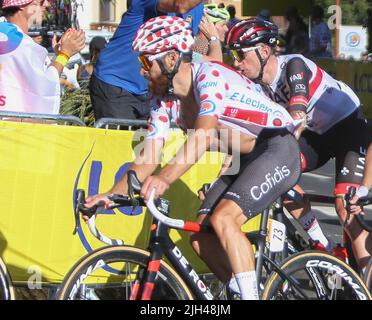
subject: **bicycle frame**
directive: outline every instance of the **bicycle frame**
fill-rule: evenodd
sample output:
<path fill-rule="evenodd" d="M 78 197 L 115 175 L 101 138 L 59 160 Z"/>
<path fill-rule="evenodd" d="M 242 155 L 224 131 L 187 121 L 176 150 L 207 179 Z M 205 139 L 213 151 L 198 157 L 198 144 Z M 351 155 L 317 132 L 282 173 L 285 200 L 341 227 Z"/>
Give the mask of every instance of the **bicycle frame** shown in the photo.
<path fill-rule="evenodd" d="M 160 269 L 160 261 L 165 254 L 171 264 L 179 274 L 196 298 L 200 300 L 213 300 L 213 295 L 210 290 L 202 280 L 190 263 L 170 238 L 168 233 L 169 227 L 161 222 L 153 218 L 153 223 L 151 229 L 150 244 L 149 248 L 150 256 L 144 280 L 142 284 L 136 283 L 131 298 L 133 300 L 137 300 L 141 295 L 141 300 L 151 300 L 152 293 L 156 282 L 156 278 L 157 274 Z M 288 280 L 299 293 L 304 297 L 306 296 L 293 279 L 282 272 L 279 266 L 272 260 L 263 253 L 266 246 L 267 224 L 269 217 L 269 210 L 267 209 L 262 214 L 260 229 L 258 232 L 247 233 L 247 237 L 256 244 L 257 248 L 256 271 L 258 284 L 262 279 L 262 271 L 265 262 L 269 264 L 271 268 L 277 272 L 281 278 Z M 208 228 L 202 226 L 192 222 L 185 222 L 185 225 L 192 226 L 185 231 L 200 232 L 208 232 Z M 161 212 L 165 215 L 167 213 Z"/>

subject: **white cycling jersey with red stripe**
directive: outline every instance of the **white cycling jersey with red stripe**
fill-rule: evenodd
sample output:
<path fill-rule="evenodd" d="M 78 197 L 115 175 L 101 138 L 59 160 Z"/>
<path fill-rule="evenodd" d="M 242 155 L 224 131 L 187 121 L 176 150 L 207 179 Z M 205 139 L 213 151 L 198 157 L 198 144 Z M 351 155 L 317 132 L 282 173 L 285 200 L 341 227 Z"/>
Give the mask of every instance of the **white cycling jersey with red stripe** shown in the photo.
<path fill-rule="evenodd" d="M 250 136 L 257 137 L 264 128 L 276 129 L 287 128 L 290 132 L 294 132 L 300 123 L 293 120 L 285 108 L 271 100 L 263 94 L 261 86 L 254 83 L 233 69 L 227 66 L 217 62 L 206 62 L 199 64 L 192 64 L 193 87 L 198 109 L 194 111 L 194 117 L 191 118 L 211 116 L 217 117 L 220 123 L 235 129 Z M 190 116 L 190 110 L 184 110 L 189 106 L 182 106 L 179 100 L 175 97 L 168 96 L 166 97 L 154 97 L 151 101 L 151 114 L 147 136 L 148 140 L 156 138 L 166 139 L 170 126 L 172 120 L 185 131 L 188 126 L 188 120 L 185 116 Z"/>
<path fill-rule="evenodd" d="M 324 133 L 334 125 L 348 116 L 356 109 L 360 106 L 360 101 L 351 88 L 341 81 L 336 80 L 310 60 L 298 54 L 288 55 L 278 56 L 278 71 L 272 84 L 268 86 L 263 87 L 264 92 L 274 101 L 285 107 L 289 107 L 296 104 L 301 104 L 305 106 L 307 115 L 307 125 L 308 129 L 319 134 Z M 302 68 L 300 63 L 293 62 L 298 59 L 302 60 Z M 308 79 L 305 79 L 308 74 Z"/>

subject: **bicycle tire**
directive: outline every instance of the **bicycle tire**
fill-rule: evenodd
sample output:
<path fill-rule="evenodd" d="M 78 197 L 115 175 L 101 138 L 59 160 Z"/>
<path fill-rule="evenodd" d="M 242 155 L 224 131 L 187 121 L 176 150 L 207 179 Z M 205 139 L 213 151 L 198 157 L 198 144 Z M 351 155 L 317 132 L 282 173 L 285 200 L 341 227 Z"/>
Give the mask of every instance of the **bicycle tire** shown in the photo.
<path fill-rule="evenodd" d="M 15 298 L 15 294 L 11 279 L 6 267 L 5 263 L 3 262 L 1 258 L 0 259 L 0 300 L 14 300 Z"/>
<path fill-rule="evenodd" d="M 88 280 L 92 273 L 98 270 L 108 266 L 113 263 L 118 263 L 123 264 L 127 268 L 136 263 L 139 269 L 146 269 L 150 256 L 148 251 L 135 247 L 125 246 L 110 246 L 95 250 L 82 258 L 73 266 L 64 279 L 57 294 L 57 299 L 64 300 L 85 299 L 85 295 L 81 296 L 78 289 L 84 288 L 83 281 Z M 185 283 L 171 266 L 161 259 L 160 268 L 155 286 L 153 297 L 155 301 L 158 294 L 159 299 L 192 300 L 193 296 Z M 93 287 L 93 290 L 101 292 L 104 289 L 110 290 L 112 288 L 120 289 L 124 292 L 119 292 L 119 299 L 129 299 L 131 289 L 134 281 L 131 279 L 115 285 L 109 283 L 91 284 L 85 285 Z M 99 299 L 117 299 L 118 295 L 116 292 L 114 296 L 106 296 L 102 293 L 97 295 Z M 127 276 L 131 277 L 134 271 L 131 271 Z M 162 295 L 162 291 L 167 292 Z M 111 273 L 107 271 L 107 274 Z"/>
<path fill-rule="evenodd" d="M 367 288 L 372 295 L 372 259 L 371 257 L 367 265 L 363 276 L 363 280 L 367 287 Z"/>
<path fill-rule="evenodd" d="M 354 270 L 345 263 L 329 254 L 317 251 L 299 252 L 298 253 L 284 260 L 280 267 L 287 277 L 289 276 L 297 281 L 298 284 L 304 284 L 304 290 L 315 290 L 311 296 L 305 297 L 308 299 L 320 299 L 317 290 L 323 281 L 323 287 L 319 288 L 327 295 L 327 299 L 333 300 L 333 298 L 347 300 L 370 300 L 371 296 L 366 286 Z M 273 271 L 266 283 L 264 291 L 262 295 L 262 300 L 269 300 L 282 299 L 286 300 L 291 298 L 291 294 L 295 293 L 288 281 L 282 279 L 276 271 Z M 325 277 L 315 284 L 311 277 L 303 279 L 302 277 L 308 273 L 309 269 L 316 270 L 317 274 L 320 273 Z M 340 282 L 337 284 L 327 282 L 332 278 Z"/>

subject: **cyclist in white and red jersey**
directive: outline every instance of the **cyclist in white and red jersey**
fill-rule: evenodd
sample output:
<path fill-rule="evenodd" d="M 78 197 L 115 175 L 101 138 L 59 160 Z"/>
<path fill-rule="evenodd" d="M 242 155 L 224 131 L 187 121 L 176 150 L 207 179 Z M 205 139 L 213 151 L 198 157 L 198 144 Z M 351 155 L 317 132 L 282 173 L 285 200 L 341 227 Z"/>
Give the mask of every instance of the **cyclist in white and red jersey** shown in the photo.
<path fill-rule="evenodd" d="M 278 28 L 270 22 L 253 18 L 242 21 L 232 26 L 226 36 L 226 43 L 229 47 L 235 60 L 233 64 L 249 78 L 257 83 L 261 84 L 264 91 L 271 99 L 286 108 L 294 119 L 303 119 L 302 135 L 299 141 L 302 158 L 302 166 L 304 171 L 311 171 L 322 166 L 332 157 L 336 157 L 336 184 L 335 189 L 336 201 L 335 206 L 341 221 L 345 222 L 346 212 L 343 198 L 350 186 L 360 187 L 363 177 L 366 151 L 370 141 L 371 133 L 366 120 L 360 108 L 360 101 L 352 89 L 342 82 L 336 80 L 310 60 L 299 54 L 276 56 L 274 52 L 278 37 Z M 356 221 L 352 221 L 344 228 L 352 242 L 354 254 L 361 269 L 369 259 L 372 250 L 372 239 L 368 239 L 368 233 L 362 230 Z M 312 239 L 319 240 L 328 250 L 332 250 L 332 245 L 324 235 L 319 226 L 308 202 L 306 206 L 291 211 L 298 218 Z"/>
<path fill-rule="evenodd" d="M 240 166 L 235 174 L 221 176 L 207 194 L 198 219 L 199 223 L 210 223 L 214 229 L 215 233 L 193 236 L 191 241 L 195 250 L 222 281 L 227 282 L 234 275 L 243 299 L 259 299 L 255 271 L 254 254 L 250 243 L 240 229 L 242 224 L 260 212 L 281 195 L 297 183 L 300 176 L 300 157 L 298 145 L 292 133 L 296 130 L 298 121 L 293 120 L 286 110 L 260 93 L 259 87 L 236 71 L 218 62 L 191 63 L 191 49 L 193 41 L 188 23 L 180 18 L 162 16 L 151 19 L 140 27 L 133 42 L 133 50 L 139 53 L 139 58 L 142 64 L 142 73 L 149 81 L 150 90 L 154 96 L 151 102 L 152 111 L 144 149 L 131 166 L 143 183 L 141 193 L 147 200 L 153 188 L 159 197 L 200 158 L 216 140 L 220 140 L 227 150 L 240 156 Z M 175 121 L 188 135 L 187 139 L 176 155 L 157 175 L 152 175 L 158 166 L 163 145 L 169 131 L 171 121 Z M 125 175 L 108 193 L 127 193 L 127 177 Z M 108 201 L 106 193 L 87 198 L 87 206 L 92 206 L 101 200 Z"/>

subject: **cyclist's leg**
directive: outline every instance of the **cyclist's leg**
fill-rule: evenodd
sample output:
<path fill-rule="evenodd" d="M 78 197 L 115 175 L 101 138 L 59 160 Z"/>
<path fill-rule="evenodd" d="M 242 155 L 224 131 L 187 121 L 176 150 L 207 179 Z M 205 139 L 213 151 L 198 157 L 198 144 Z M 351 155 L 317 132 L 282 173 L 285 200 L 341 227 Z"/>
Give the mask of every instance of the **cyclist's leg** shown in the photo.
<path fill-rule="evenodd" d="M 310 201 L 306 198 L 304 190 L 298 185 L 293 188 L 301 194 L 304 195 L 304 201 L 301 203 L 296 203 L 291 200 L 285 200 L 284 204 L 286 208 L 291 214 L 302 226 L 309 236 L 314 241 L 319 241 L 329 252 L 333 247 L 333 243 L 325 236 L 311 207 Z M 324 150 L 328 149 L 323 146 L 324 141 L 322 141 L 322 137 L 310 131 L 306 131 L 300 139 L 299 142 L 301 153 L 301 163 L 303 172 L 307 172 L 315 170 L 325 164 L 330 158 L 330 154 Z"/>
<path fill-rule="evenodd" d="M 258 300 L 258 291 L 255 270 L 255 262 L 254 253 L 250 242 L 241 230 L 241 226 L 246 222 L 246 218 L 241 207 L 232 200 L 222 199 L 219 203 L 210 219 L 212 225 L 221 244 L 230 264 L 241 294 L 242 299 L 253 300 Z"/>
<path fill-rule="evenodd" d="M 253 250 L 251 244 L 241 231 L 241 227 L 247 219 L 252 218 L 273 202 L 281 195 L 296 184 L 300 176 L 300 161 L 298 145 L 294 137 L 289 134 L 280 134 L 258 140 L 254 151 L 241 162 L 243 167 L 236 179 L 229 188 L 214 210 L 210 219 L 212 225 L 226 253 L 243 299 L 257 297 L 257 285 L 256 281 Z"/>
<path fill-rule="evenodd" d="M 231 268 L 226 255 L 222 247 L 220 242 L 215 233 L 197 233 L 191 235 L 190 240 L 192 246 L 195 251 L 219 279 L 221 282 L 226 283 L 231 278 L 232 274 Z M 209 217 L 211 213 L 226 190 L 235 178 L 235 176 L 222 176 L 213 184 L 206 194 L 203 202 L 199 210 L 199 214 L 197 220 L 198 223 L 203 224 L 210 225 Z"/>
<path fill-rule="evenodd" d="M 342 224 L 344 224 L 347 214 L 345 207 L 344 196 L 347 193 L 350 186 L 359 187 L 362 183 L 365 164 L 365 159 L 370 140 L 370 134 L 368 126 L 364 119 L 364 115 L 358 110 L 344 121 L 343 125 L 333 131 L 333 139 L 338 145 L 336 157 L 336 183 L 335 192 L 336 196 L 335 207 Z M 360 269 L 364 268 L 371 256 L 372 250 L 372 237 L 364 230 L 360 226 L 351 216 L 350 223 L 346 225 L 344 229 L 352 243 L 353 253 Z M 344 142 L 341 145 L 339 142 L 340 140 Z"/>

